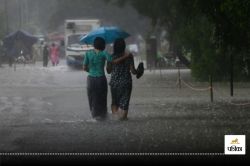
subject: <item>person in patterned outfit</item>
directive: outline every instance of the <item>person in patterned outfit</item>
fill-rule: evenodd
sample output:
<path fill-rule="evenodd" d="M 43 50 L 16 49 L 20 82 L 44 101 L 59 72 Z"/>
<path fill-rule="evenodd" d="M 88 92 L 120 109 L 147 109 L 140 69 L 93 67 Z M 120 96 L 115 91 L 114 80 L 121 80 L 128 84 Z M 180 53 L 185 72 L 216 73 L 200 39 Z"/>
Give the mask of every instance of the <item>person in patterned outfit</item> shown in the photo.
<path fill-rule="evenodd" d="M 114 60 L 123 56 L 127 54 L 129 54 L 129 56 L 130 57 L 118 64 L 109 64 L 108 67 L 108 73 L 111 73 L 111 77 L 109 85 L 110 85 L 112 99 L 112 103 L 111 107 L 113 115 L 114 114 L 118 114 L 120 120 L 127 120 L 128 111 L 129 109 L 129 105 L 132 89 L 132 78 L 131 73 L 135 75 L 137 74 L 137 72 L 135 68 L 134 63 L 133 55 L 125 52 L 126 46 L 124 39 L 120 38 L 121 39 L 117 39 L 114 43 L 114 51 L 112 56 L 113 60 Z"/>

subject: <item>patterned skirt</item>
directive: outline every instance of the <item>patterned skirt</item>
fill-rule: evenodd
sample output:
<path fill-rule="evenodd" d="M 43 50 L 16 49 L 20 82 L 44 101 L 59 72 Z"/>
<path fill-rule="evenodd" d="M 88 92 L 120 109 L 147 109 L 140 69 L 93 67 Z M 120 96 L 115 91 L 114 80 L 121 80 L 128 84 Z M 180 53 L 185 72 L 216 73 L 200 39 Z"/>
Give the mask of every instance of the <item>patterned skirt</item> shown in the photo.
<path fill-rule="evenodd" d="M 132 85 L 124 87 L 117 87 L 111 86 L 112 105 L 114 105 L 118 107 L 123 110 L 128 111 L 129 107 L 129 105 L 132 89 Z"/>

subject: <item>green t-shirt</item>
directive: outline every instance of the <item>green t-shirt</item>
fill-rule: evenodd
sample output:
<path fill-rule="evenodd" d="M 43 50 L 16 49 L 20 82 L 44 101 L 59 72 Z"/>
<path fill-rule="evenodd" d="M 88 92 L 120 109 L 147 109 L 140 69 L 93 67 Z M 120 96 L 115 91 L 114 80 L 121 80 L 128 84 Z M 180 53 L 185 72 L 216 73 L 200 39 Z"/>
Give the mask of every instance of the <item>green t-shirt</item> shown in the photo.
<path fill-rule="evenodd" d="M 106 75 L 105 74 L 104 69 L 105 65 L 105 61 L 112 61 L 112 56 L 105 51 L 101 51 L 97 53 L 96 51 L 92 50 L 87 52 L 86 52 L 83 63 L 83 65 L 87 65 L 89 69 L 89 75 L 94 77 L 98 77 Z"/>

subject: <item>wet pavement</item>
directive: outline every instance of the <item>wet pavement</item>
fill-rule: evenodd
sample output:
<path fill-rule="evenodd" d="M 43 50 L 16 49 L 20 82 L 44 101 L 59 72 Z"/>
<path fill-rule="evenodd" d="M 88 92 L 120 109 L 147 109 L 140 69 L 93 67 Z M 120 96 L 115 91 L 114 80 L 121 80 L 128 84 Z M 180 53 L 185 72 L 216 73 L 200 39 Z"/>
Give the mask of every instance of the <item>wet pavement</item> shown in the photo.
<path fill-rule="evenodd" d="M 11 152 L 16 153 L 28 152 L 37 153 L 170 153 L 168 155 L 175 153 L 212 153 L 212 155 L 224 155 L 224 135 L 246 135 L 247 147 L 249 143 L 250 121 L 250 105 L 238 106 L 231 103 L 245 103 L 249 101 L 250 83 L 235 83 L 235 95 L 232 99 L 229 95 L 229 85 L 225 83 L 214 83 L 214 103 L 210 102 L 209 91 L 195 91 L 182 84 L 182 88 L 178 89 L 177 78 L 177 70 L 146 70 L 144 76 L 140 79 L 133 78 L 133 88 L 128 121 L 118 121 L 109 113 L 107 120 L 95 123 L 87 122 L 91 118 L 89 112 L 86 88 L 86 80 L 87 74 L 82 71 L 69 69 L 62 60 L 59 66 L 44 68 L 40 62 L 33 65 L 18 65 L 16 71 L 6 65 L 0 69 L 0 153 L 7 153 Z M 182 79 L 198 88 L 206 88 L 210 85 L 206 82 L 195 82 L 191 77 L 190 71 L 182 68 L 181 73 Z M 110 93 L 109 91 L 108 103 L 110 111 Z"/>

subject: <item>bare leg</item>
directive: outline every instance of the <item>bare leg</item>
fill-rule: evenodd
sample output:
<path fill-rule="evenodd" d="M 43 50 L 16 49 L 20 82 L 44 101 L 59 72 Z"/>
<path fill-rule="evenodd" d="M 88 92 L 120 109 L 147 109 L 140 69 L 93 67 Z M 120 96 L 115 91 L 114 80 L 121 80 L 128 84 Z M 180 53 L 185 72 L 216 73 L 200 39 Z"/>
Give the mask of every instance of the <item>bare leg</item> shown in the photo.
<path fill-rule="evenodd" d="M 123 120 L 121 121 L 125 120 L 128 120 L 127 116 L 128 114 L 128 110 L 124 110 L 120 109 L 120 115 L 119 120 Z"/>
<path fill-rule="evenodd" d="M 118 107 L 116 105 L 112 105 L 111 107 L 112 111 L 112 114 L 117 114 L 118 112 Z"/>

